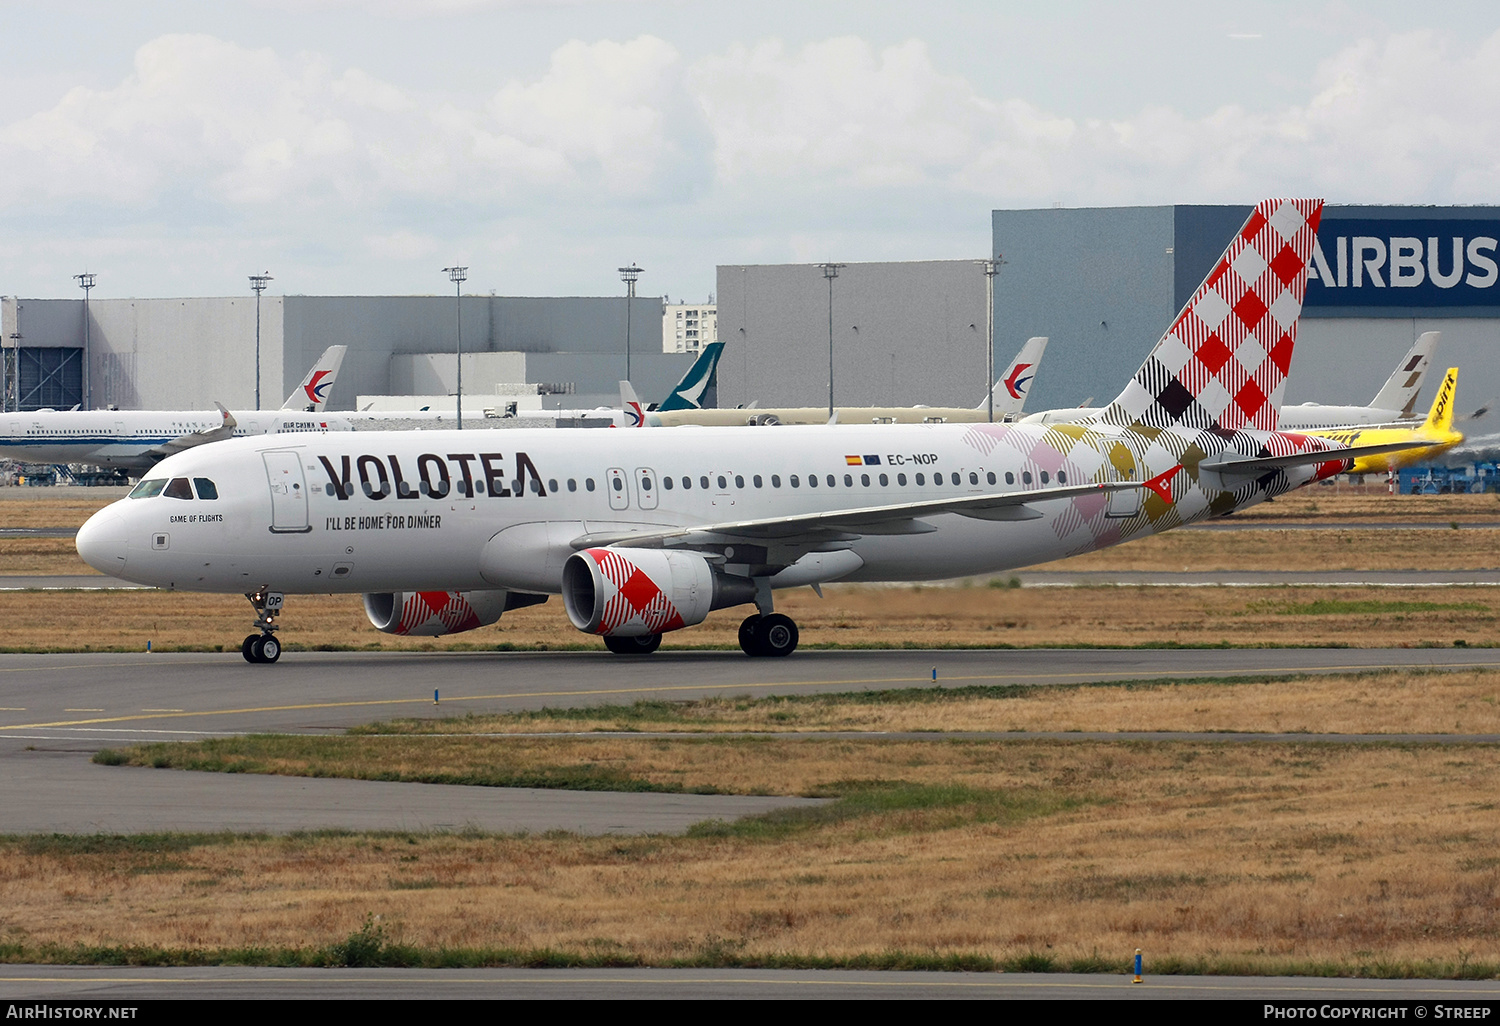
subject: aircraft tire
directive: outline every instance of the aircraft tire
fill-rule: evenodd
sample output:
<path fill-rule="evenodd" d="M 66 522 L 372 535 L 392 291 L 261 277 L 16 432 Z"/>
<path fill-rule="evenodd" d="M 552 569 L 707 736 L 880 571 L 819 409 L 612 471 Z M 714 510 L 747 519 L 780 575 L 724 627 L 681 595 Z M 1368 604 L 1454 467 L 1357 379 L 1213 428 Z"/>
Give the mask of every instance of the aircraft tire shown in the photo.
<path fill-rule="evenodd" d="M 653 653 L 659 647 L 661 639 L 660 634 L 636 636 L 605 636 L 604 641 L 607 649 L 613 653 L 623 655 L 645 655 Z"/>
<path fill-rule="evenodd" d="M 243 656 L 246 661 L 250 663 L 255 663 L 258 661 L 253 653 L 253 648 L 255 644 L 259 639 L 260 635 L 251 634 L 246 636 L 242 643 L 241 650 Z"/>
<path fill-rule="evenodd" d="M 260 663 L 272 664 L 278 661 L 281 654 L 281 645 L 274 635 L 267 634 L 260 639 L 257 646 Z"/>
<path fill-rule="evenodd" d="M 784 657 L 795 651 L 799 641 L 799 631 L 794 621 L 785 615 L 774 613 L 760 618 L 754 629 L 756 646 L 760 655 L 775 657 Z"/>
<path fill-rule="evenodd" d="M 738 630 L 738 640 L 740 646 L 747 656 L 755 657 L 762 654 L 757 641 L 755 629 L 761 618 L 760 614 L 752 614 L 743 621 Z"/>

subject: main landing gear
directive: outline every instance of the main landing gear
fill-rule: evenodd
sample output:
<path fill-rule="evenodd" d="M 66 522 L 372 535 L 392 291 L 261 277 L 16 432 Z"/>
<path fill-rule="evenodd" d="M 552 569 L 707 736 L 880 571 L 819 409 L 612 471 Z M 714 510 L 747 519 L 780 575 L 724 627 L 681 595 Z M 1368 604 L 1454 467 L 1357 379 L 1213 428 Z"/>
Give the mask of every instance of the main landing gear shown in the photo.
<path fill-rule="evenodd" d="M 748 656 L 786 656 L 795 651 L 799 640 L 799 631 L 794 621 L 786 615 L 774 613 L 764 615 L 757 613 L 746 618 L 739 627 L 738 637 L 741 648 Z"/>
<path fill-rule="evenodd" d="M 275 622 L 284 604 L 284 594 L 264 589 L 245 595 L 257 612 L 257 618 L 253 626 L 259 629 L 262 633 L 248 635 L 242 643 L 241 652 L 246 661 L 252 663 L 275 663 L 281 655 L 281 645 L 273 634 L 280 626 Z"/>
<path fill-rule="evenodd" d="M 604 641 L 607 649 L 612 653 L 624 655 L 646 655 L 655 652 L 661 643 L 661 634 L 650 634 L 635 636 L 605 636 Z"/>

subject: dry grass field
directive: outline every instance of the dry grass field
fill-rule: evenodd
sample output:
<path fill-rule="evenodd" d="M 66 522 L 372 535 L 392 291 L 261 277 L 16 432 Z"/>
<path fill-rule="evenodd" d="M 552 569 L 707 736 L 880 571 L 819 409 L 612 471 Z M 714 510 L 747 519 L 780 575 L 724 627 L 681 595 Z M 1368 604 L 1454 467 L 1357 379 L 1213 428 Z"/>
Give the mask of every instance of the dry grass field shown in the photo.
<path fill-rule="evenodd" d="M 859 696 L 801 695 L 748 700 L 731 696 L 688 702 L 649 702 L 582 709 L 550 709 L 494 716 L 477 715 L 456 719 L 410 719 L 369 727 L 353 733 L 425 735 L 501 735 L 497 749 L 514 743 L 503 735 L 603 731 L 667 732 L 676 733 L 876 731 L 896 732 L 1035 731 L 1127 731 L 1391 734 L 1416 733 L 1500 734 L 1500 674 L 1483 671 L 1386 672 L 1318 675 L 1268 680 L 1044 686 L 954 687 L 877 692 Z M 385 765 L 404 765 L 404 752 L 385 737 L 370 748 Z"/>
<path fill-rule="evenodd" d="M 1086 588 L 898 587 L 829 586 L 821 600 L 808 589 L 779 594 L 776 607 L 798 621 L 802 647 L 1047 647 L 1080 645 L 1435 646 L 1500 644 L 1500 588 L 1168 588 L 1131 586 Z M 149 640 L 156 651 L 237 649 L 254 616 L 243 597 L 145 591 L 0 593 L 4 623 L 0 651 L 143 650 Z M 358 596 L 289 596 L 280 637 L 288 649 L 454 650 L 491 649 L 602 649 L 602 643 L 573 629 L 559 600 L 506 614 L 496 625 L 442 638 L 410 638 L 382 634 L 369 625 Z M 737 648 L 737 629 L 745 610 L 717 610 L 700 626 L 665 636 L 663 648 Z"/>
<path fill-rule="evenodd" d="M 1495 811 L 1500 755 L 1493 746 L 1388 746 L 1156 743 L 783 740 L 574 740 L 548 750 L 521 747 L 547 765 L 622 760 L 631 776 L 694 785 L 838 795 L 822 809 L 697 830 L 686 838 L 493 837 L 441 835 L 262 838 L 24 839 L 0 840 L 0 957 L 346 961 L 364 923 L 364 956 L 372 961 L 669 964 L 907 964 L 948 959 L 1031 968 L 1121 968 L 1139 946 L 1154 971 L 1362 973 L 1376 975 L 1493 975 L 1500 927 L 1500 838 Z"/>

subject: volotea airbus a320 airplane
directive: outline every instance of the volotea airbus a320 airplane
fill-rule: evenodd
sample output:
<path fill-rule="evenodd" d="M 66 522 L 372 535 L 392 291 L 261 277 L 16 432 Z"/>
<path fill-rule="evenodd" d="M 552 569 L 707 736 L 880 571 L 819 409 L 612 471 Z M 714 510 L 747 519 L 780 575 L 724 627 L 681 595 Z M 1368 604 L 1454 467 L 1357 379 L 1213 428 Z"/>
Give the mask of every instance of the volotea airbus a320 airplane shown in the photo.
<path fill-rule="evenodd" d="M 322 414 L 347 348 L 343 345 L 329 346 L 279 410 L 230 412 L 220 405 L 217 411 L 183 411 L 47 410 L 0 414 L 0 459 L 47 464 L 79 463 L 140 470 L 151 467 L 167 456 L 210 442 L 245 436 L 352 430 L 344 419 Z"/>
<path fill-rule="evenodd" d="M 504 611 L 561 594 L 573 625 L 620 653 L 650 653 L 663 633 L 695 625 L 716 608 L 755 604 L 740 630 L 741 647 L 750 655 L 789 655 L 799 642 L 796 624 L 772 608 L 774 589 L 835 581 L 925 580 L 998 571 L 1102 548 L 1245 507 L 1340 471 L 1364 451 L 1276 429 L 1321 201 L 1263 201 L 1122 393 L 1091 422 L 1051 426 L 952 424 L 572 432 L 515 430 L 498 437 L 443 431 L 341 434 L 233 440 L 170 457 L 126 498 L 93 515 L 76 536 L 82 558 L 104 573 L 163 588 L 248 594 L 259 616 L 241 651 L 250 662 L 275 662 L 282 648 L 275 633 L 286 593 L 364 593 L 366 613 L 379 630 L 437 636 L 494 623 Z"/>

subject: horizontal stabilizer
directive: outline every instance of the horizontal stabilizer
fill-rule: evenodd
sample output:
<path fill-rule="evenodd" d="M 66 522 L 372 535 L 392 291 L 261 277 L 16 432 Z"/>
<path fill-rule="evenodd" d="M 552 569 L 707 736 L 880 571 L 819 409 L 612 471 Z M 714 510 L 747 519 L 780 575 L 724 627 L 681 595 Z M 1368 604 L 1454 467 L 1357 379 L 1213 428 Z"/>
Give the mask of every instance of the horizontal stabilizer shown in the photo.
<path fill-rule="evenodd" d="M 1415 439 L 1393 443 L 1297 453 L 1283 456 L 1251 457 L 1227 453 L 1212 461 L 1199 463 L 1199 470 L 1234 477 L 1257 477 L 1272 470 L 1340 461 L 1348 461 L 1416 449 L 1431 447 L 1435 443 L 1430 439 Z"/>

